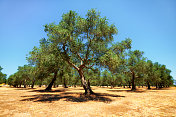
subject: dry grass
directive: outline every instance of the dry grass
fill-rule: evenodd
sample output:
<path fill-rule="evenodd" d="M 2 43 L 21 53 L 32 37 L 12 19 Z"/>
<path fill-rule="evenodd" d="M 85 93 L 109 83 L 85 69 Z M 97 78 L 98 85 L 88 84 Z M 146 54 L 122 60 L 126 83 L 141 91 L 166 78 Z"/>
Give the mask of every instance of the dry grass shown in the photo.
<path fill-rule="evenodd" d="M 83 117 L 106 116 L 110 117 L 117 116 L 125 116 L 129 117 L 133 116 L 138 117 L 138 116 L 143 117 L 149 116 L 150 117 L 163 116 L 172 117 L 176 116 L 176 88 L 174 87 L 166 89 L 158 90 L 146 90 L 145 88 L 141 88 L 134 92 L 130 91 L 130 89 L 125 89 L 116 87 L 115 89 L 105 88 L 93 87 L 93 91 L 97 94 L 89 96 L 84 96 L 82 93 L 85 91 L 80 87 L 74 88 L 68 87 L 70 88 L 65 89 L 61 87 L 57 88 L 54 88 L 52 92 L 45 92 L 41 90 L 43 88 L 31 89 L 0 87 L 0 116 L 7 116 L 26 117 L 35 116 L 40 117 L 51 116 L 53 117 L 58 116 L 71 117 L 78 116 Z"/>

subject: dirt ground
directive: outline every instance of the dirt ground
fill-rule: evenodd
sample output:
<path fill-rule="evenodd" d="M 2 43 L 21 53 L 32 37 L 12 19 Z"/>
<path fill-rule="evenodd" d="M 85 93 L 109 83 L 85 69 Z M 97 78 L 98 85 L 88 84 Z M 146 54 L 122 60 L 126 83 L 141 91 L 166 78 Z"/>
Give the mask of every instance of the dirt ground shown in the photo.
<path fill-rule="evenodd" d="M 130 91 L 130 89 L 126 88 L 121 88 L 117 87 L 113 89 L 107 88 L 92 87 L 96 95 L 88 96 L 83 95 L 84 90 L 80 87 L 74 88 L 70 87 L 66 89 L 61 87 L 57 88 L 53 88 L 53 92 L 45 92 L 42 90 L 43 88 L 30 89 L 18 88 L 0 87 L 0 117 L 12 117 L 10 116 L 17 117 L 59 117 L 76 117 L 74 116 L 83 117 L 94 117 L 98 116 L 103 117 L 113 117 L 120 116 L 129 117 L 133 116 L 138 117 L 154 117 L 159 116 L 176 117 L 176 87 L 166 88 L 168 89 L 154 90 L 156 89 L 149 90 L 144 89 L 146 88 L 141 88 L 134 92 Z"/>

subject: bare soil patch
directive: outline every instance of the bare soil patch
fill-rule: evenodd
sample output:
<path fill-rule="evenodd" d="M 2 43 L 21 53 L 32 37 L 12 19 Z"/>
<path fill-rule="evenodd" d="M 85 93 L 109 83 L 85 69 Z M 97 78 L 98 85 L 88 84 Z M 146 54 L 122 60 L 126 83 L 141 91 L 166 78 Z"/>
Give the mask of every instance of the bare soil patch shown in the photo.
<path fill-rule="evenodd" d="M 47 92 L 43 91 L 44 88 L 29 89 L 19 88 L 0 87 L 0 116 L 6 117 L 10 116 L 17 117 L 43 117 L 47 116 L 58 117 L 56 116 L 71 117 L 77 116 L 84 117 L 89 117 L 97 116 L 104 117 L 109 116 L 107 117 L 118 116 L 128 116 L 126 117 L 137 116 L 143 117 L 150 116 L 167 116 L 172 117 L 176 116 L 176 88 L 174 87 L 164 89 L 160 90 L 156 90 L 153 88 L 152 90 L 148 90 L 145 88 L 138 88 L 138 90 L 134 92 L 127 88 L 121 88 L 117 87 L 113 89 L 107 88 L 93 87 L 93 91 L 97 94 L 94 95 L 86 96 L 83 94 L 84 90 L 80 87 L 75 88 L 71 87 L 65 89 L 61 87 L 55 88 L 51 92 Z"/>

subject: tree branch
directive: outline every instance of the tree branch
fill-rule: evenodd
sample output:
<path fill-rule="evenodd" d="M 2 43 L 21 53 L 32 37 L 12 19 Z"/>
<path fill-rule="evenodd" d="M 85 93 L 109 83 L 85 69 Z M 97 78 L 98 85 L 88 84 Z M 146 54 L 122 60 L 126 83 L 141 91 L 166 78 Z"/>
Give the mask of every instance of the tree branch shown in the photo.
<path fill-rule="evenodd" d="M 82 62 L 83 60 L 80 55 L 79 53 L 75 52 L 74 52 L 70 49 L 71 52 L 77 55 L 79 59 L 81 59 Z"/>
<path fill-rule="evenodd" d="M 86 65 L 84 66 L 88 69 L 90 69 L 94 71 L 94 69 L 92 68 L 95 64 L 90 65 L 92 66 L 86 66 Z"/>
<path fill-rule="evenodd" d="M 68 63 L 69 64 L 75 68 L 76 70 L 80 70 L 79 69 L 75 64 L 70 61 L 70 57 L 69 57 L 65 48 L 65 42 L 63 45 L 64 54 L 66 57 L 66 60 Z M 65 60 L 65 57 L 63 57 L 64 58 Z"/>
<path fill-rule="evenodd" d="M 91 44 L 91 40 L 90 38 L 89 43 L 87 49 L 85 58 L 83 59 L 87 61 L 89 52 L 89 49 Z M 87 39 L 89 39 L 88 32 L 87 33 Z"/>

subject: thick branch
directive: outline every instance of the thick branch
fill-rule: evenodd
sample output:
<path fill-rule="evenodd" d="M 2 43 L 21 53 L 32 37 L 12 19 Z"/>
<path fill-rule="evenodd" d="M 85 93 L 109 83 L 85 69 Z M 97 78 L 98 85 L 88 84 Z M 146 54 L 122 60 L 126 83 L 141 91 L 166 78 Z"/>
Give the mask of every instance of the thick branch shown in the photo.
<path fill-rule="evenodd" d="M 79 53 L 75 52 L 74 52 L 70 49 L 71 52 L 77 55 L 80 60 L 83 61 L 83 60 L 80 55 Z"/>
<path fill-rule="evenodd" d="M 77 56 L 81 59 L 82 62 L 83 60 L 78 52 L 77 54 L 76 52 Z"/>
<path fill-rule="evenodd" d="M 69 64 L 75 68 L 75 69 L 79 70 L 79 69 L 75 64 L 70 61 L 70 57 L 69 57 L 65 48 L 65 44 L 63 44 L 64 55 L 66 56 L 66 60 L 68 63 Z"/>
<path fill-rule="evenodd" d="M 82 62 L 83 60 L 80 55 L 79 53 L 75 53 L 78 57 L 78 59 L 79 57 Z"/>
<path fill-rule="evenodd" d="M 79 69 L 76 65 L 69 61 L 71 60 L 67 59 L 66 61 L 77 70 L 79 70 Z"/>

